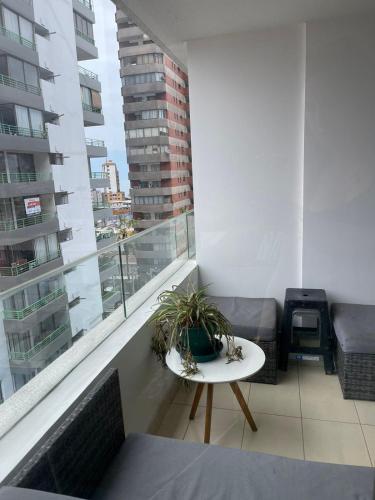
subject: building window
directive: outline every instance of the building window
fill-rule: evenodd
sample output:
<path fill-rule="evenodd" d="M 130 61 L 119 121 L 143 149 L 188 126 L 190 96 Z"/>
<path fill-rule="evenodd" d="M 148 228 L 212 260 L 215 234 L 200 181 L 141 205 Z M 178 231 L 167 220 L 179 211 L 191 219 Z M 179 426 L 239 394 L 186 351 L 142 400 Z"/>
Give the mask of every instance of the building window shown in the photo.
<path fill-rule="evenodd" d="M 163 73 L 154 72 L 152 73 L 147 73 L 132 75 L 130 75 L 122 77 L 122 85 L 131 85 L 148 83 L 159 82 L 165 81 L 165 74 Z"/>
<path fill-rule="evenodd" d="M 163 54 L 159 53 L 148 53 L 150 54 L 146 54 L 127 56 L 121 59 L 121 63 L 123 67 L 129 66 L 132 65 L 140 65 L 157 63 L 158 64 L 162 64 L 163 62 Z"/>
<path fill-rule="evenodd" d="M 31 22 L 21 16 L 18 15 L 12 11 L 4 7 L 2 9 L 3 26 L 8 30 L 33 43 L 34 41 L 34 37 L 33 26 Z"/>
<path fill-rule="evenodd" d="M 126 138 L 129 139 L 153 137 L 163 136 L 167 136 L 168 134 L 168 128 L 166 127 L 149 127 L 151 128 L 146 128 L 136 129 L 126 130 Z"/>
<path fill-rule="evenodd" d="M 92 40 L 94 39 L 93 29 L 93 25 L 86 19 L 74 11 L 74 22 L 76 30 L 82 34 L 86 36 Z"/>

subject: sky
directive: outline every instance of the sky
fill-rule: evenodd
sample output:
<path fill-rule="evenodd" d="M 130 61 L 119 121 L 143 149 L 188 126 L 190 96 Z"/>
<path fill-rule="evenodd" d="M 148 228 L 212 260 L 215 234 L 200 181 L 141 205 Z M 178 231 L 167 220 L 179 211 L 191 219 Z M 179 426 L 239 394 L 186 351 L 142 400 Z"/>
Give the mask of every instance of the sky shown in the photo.
<path fill-rule="evenodd" d="M 121 190 L 129 193 L 128 168 L 125 145 L 124 120 L 122 108 L 123 102 L 121 91 L 120 66 L 118 58 L 118 44 L 116 36 L 115 7 L 111 0 L 94 0 L 94 7 L 96 22 L 94 26 L 95 43 L 99 52 L 99 59 L 81 62 L 82 66 L 98 74 L 102 87 L 102 101 L 105 126 L 86 128 L 86 137 L 104 140 L 108 151 L 108 158 L 116 162 L 119 170 Z M 94 170 L 99 171 L 104 158 L 90 160 Z"/>

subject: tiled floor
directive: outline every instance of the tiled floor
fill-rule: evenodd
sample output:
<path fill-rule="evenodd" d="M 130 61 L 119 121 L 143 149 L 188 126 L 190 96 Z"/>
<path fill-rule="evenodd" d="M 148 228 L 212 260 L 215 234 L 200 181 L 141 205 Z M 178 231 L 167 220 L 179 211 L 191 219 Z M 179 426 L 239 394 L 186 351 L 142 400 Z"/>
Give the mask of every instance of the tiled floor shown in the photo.
<path fill-rule="evenodd" d="M 292 365 L 286 373 L 280 372 L 280 380 L 278 385 L 240 383 L 241 389 L 248 403 L 258 427 L 258 432 L 252 433 L 228 384 L 215 385 L 211 434 L 211 443 L 229 447 L 233 447 L 285 456 L 293 458 L 356 465 L 375 466 L 375 402 L 353 401 L 343 399 L 337 376 L 325 375 L 323 367 L 319 363 L 304 362 Z M 194 421 L 189 421 L 189 413 L 194 394 L 195 386 L 187 391 L 181 386 L 158 431 L 159 435 L 192 441 L 203 442 L 206 396 L 204 392 Z"/>

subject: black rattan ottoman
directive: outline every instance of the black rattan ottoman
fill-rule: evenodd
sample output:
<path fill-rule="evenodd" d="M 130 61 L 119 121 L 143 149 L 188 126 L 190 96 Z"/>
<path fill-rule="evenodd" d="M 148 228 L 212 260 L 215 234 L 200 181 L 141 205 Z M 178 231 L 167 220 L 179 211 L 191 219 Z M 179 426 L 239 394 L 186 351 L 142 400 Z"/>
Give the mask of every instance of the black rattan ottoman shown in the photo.
<path fill-rule="evenodd" d="M 231 297 L 211 297 L 207 300 L 216 305 L 232 325 L 232 331 L 233 335 L 255 342 L 262 348 L 265 353 L 266 359 L 265 365 L 260 372 L 248 379 L 248 381 L 260 383 L 277 384 L 278 366 L 277 316 L 276 300 L 271 298 L 253 298 Z"/>
<path fill-rule="evenodd" d="M 338 374 L 344 398 L 346 399 L 375 400 L 375 306 L 369 305 L 336 303 L 332 305 L 331 312 L 334 329 L 337 340 L 337 364 Z"/>

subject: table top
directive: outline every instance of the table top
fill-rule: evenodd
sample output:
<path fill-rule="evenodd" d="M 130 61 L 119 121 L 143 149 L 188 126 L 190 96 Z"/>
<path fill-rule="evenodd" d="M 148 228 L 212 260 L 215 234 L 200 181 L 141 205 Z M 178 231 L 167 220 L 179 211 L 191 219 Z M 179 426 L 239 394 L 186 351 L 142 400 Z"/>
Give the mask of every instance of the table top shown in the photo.
<path fill-rule="evenodd" d="M 227 348 L 225 341 L 224 346 L 218 358 L 212 361 L 204 363 L 198 363 L 199 374 L 191 376 L 182 376 L 183 368 L 180 355 L 174 348 L 166 357 L 166 363 L 170 370 L 180 377 L 201 383 L 227 383 L 245 379 L 257 373 L 263 366 L 265 362 L 265 355 L 262 349 L 254 343 L 245 339 L 234 337 L 236 346 L 241 346 L 244 359 L 239 361 L 234 361 L 228 364 L 226 356 Z"/>
<path fill-rule="evenodd" d="M 286 288 L 285 300 L 296 301 L 301 301 L 305 302 L 314 301 L 326 302 L 327 300 L 326 293 L 324 289 L 318 289 L 296 288 Z"/>

